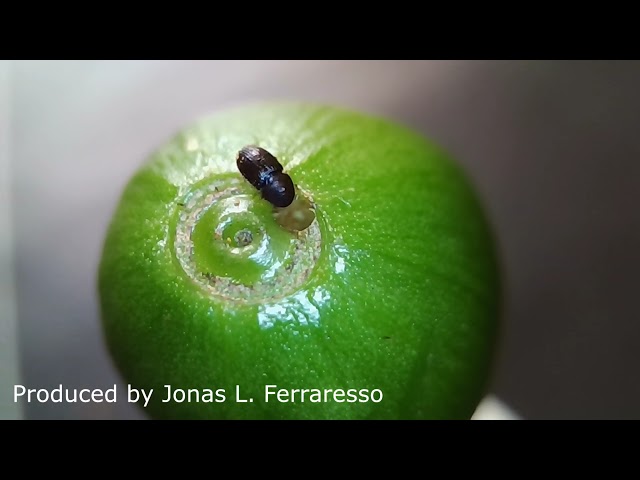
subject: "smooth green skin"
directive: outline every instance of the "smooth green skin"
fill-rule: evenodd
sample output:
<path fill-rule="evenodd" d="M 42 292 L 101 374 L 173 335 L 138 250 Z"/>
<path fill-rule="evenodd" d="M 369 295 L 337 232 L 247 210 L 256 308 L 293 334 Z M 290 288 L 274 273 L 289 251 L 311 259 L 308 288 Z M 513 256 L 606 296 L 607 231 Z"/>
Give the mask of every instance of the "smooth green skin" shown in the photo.
<path fill-rule="evenodd" d="M 126 381 L 135 387 L 155 390 L 146 411 L 154 418 L 266 419 L 469 419 L 485 392 L 496 334 L 499 308 L 499 288 L 493 240 L 475 194 L 460 170 L 443 152 L 415 133 L 385 120 L 326 106 L 295 104 L 261 104 L 219 113 L 183 130 L 149 159 L 128 184 L 108 230 L 99 272 L 99 288 L 104 329 L 110 352 Z M 235 164 L 237 150 L 252 142 L 274 153 L 297 184 L 313 194 L 322 226 L 323 250 L 315 270 L 299 290 L 286 298 L 260 304 L 239 304 L 208 295 L 188 278 L 175 259 L 172 243 L 177 215 L 192 184 L 200 185 L 220 176 L 240 177 Z M 381 389 L 385 396 L 381 403 L 294 403 L 264 402 L 264 386 L 270 384 L 283 388 Z M 163 402 L 166 383 L 175 388 L 226 389 L 225 403 Z M 256 190 L 244 181 L 244 193 L 254 198 L 258 217 L 271 229 L 275 228 L 269 204 L 260 199 Z M 243 398 L 254 397 L 254 403 L 235 403 L 235 385 L 240 385 Z M 189 139 L 197 139 L 198 151 L 188 151 Z"/>

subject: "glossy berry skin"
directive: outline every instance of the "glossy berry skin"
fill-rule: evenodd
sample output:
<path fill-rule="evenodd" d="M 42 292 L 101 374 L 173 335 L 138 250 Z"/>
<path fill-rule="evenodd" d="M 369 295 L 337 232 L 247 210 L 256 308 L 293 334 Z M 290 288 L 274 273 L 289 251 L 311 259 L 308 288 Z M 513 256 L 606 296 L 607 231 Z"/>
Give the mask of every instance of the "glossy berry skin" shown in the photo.
<path fill-rule="evenodd" d="M 140 398 L 140 408 L 153 419 L 469 419 L 487 389 L 501 306 L 494 239 L 478 199 L 462 171 L 447 154 L 419 134 L 387 120 L 330 106 L 269 102 L 220 112 L 184 127 L 151 155 L 126 185 L 105 236 L 98 281 L 101 314 L 107 347 L 126 385 L 154 392 L 147 406 Z M 266 385 L 287 389 L 379 389 L 385 394 L 382 402 L 291 401 L 265 400 Z M 244 147 L 249 140 L 277 151 L 299 190 L 290 207 L 276 210 L 252 191 L 256 182 L 262 189 L 279 168 L 265 153 Z M 183 390 L 225 389 L 226 401 L 171 400 L 165 403 L 166 385 Z M 279 216 L 304 211 L 303 224 Z M 288 232 L 289 227 L 304 228 L 310 219 L 314 222 L 299 235 Z M 239 174 L 237 164 L 253 188 Z"/>
<path fill-rule="evenodd" d="M 283 172 L 283 167 L 271 153 L 264 149 L 253 145 L 249 145 L 242 148 L 239 152 L 236 161 L 238 168 L 246 180 L 250 182 L 253 186 L 261 192 L 262 197 L 276 207 L 287 207 L 292 203 L 295 197 L 295 189 L 291 177 L 287 174 Z"/>

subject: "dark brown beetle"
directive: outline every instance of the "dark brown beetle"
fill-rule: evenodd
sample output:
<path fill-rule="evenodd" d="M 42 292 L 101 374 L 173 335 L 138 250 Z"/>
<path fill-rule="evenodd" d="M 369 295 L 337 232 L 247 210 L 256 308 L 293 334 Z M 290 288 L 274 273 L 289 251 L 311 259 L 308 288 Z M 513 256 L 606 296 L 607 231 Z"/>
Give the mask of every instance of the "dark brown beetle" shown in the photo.
<path fill-rule="evenodd" d="M 246 180 L 250 182 L 254 187 L 260 191 L 262 197 L 273 205 L 280 208 L 289 206 L 293 201 L 295 197 L 295 190 L 293 182 L 290 176 L 283 172 L 283 167 L 274 156 L 265 149 L 253 145 L 249 145 L 242 148 L 239 152 L 237 158 L 237 167 Z"/>

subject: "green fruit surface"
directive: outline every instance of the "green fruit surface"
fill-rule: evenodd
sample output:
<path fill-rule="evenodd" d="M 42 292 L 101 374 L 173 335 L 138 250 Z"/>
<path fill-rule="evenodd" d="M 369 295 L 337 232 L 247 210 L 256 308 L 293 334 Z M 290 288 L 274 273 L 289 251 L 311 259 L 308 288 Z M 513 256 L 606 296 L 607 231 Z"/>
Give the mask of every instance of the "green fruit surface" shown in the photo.
<path fill-rule="evenodd" d="M 499 285 L 492 236 L 475 194 L 459 168 L 444 153 L 418 134 L 386 120 L 327 106 L 279 103 L 241 107 L 202 119 L 181 132 L 152 154 L 127 185 L 108 230 L 99 270 L 99 291 L 104 331 L 110 353 L 127 384 L 155 392 L 145 410 L 153 418 L 262 419 L 360 419 L 469 418 L 484 394 L 489 375 L 499 312 Z M 235 162 L 238 150 L 248 144 L 259 145 L 275 155 L 296 184 L 316 205 L 316 243 L 310 240 L 295 259 L 293 253 L 301 238 L 276 224 L 271 207 L 239 173 Z M 265 384 L 285 389 L 380 389 L 384 394 L 381 402 L 309 402 L 280 402 L 273 396 L 265 403 Z M 225 389 L 225 402 L 185 401 L 164 403 L 166 384 L 175 389 Z M 244 227 L 254 234 L 254 243 L 243 250 L 234 245 L 233 234 Z M 209 201 L 202 192 L 214 194 L 232 188 L 188 223 L 195 204 Z M 191 232 L 192 246 L 178 254 L 179 230 Z M 236 384 L 243 399 L 254 398 L 253 403 L 236 402 Z"/>

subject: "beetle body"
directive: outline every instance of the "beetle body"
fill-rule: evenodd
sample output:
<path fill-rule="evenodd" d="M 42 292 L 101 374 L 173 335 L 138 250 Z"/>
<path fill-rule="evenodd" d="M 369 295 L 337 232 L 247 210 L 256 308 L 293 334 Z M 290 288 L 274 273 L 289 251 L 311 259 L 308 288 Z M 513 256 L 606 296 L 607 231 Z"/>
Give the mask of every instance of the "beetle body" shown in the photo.
<path fill-rule="evenodd" d="M 237 166 L 240 172 L 247 181 L 260 191 L 262 197 L 273 205 L 280 208 L 289 206 L 293 201 L 295 197 L 295 188 L 291 177 L 287 174 L 283 172 L 283 168 L 274 155 L 264 149 L 253 145 L 249 145 L 242 148 L 239 152 L 237 158 Z"/>

